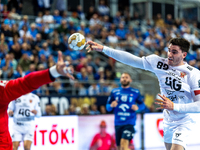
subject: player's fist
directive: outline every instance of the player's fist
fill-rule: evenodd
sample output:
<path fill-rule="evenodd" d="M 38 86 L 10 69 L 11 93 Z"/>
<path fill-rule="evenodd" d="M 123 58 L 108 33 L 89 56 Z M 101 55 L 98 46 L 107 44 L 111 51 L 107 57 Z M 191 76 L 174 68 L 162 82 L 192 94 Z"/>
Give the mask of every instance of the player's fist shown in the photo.
<path fill-rule="evenodd" d="M 8 113 L 9 116 L 13 116 L 13 111 L 11 109 Z"/>
<path fill-rule="evenodd" d="M 137 105 L 132 105 L 131 109 L 134 111 L 137 111 L 139 109 Z"/>
<path fill-rule="evenodd" d="M 36 115 L 37 114 L 37 110 L 31 110 L 32 113 Z"/>
<path fill-rule="evenodd" d="M 110 106 L 112 107 L 116 107 L 118 105 L 118 101 L 116 100 L 112 102 Z"/>

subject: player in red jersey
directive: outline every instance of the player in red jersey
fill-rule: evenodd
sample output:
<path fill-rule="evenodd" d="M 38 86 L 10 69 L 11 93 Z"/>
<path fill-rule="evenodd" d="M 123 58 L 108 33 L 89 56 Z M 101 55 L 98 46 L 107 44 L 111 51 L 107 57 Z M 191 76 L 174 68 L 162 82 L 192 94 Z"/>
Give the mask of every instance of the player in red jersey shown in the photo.
<path fill-rule="evenodd" d="M 90 146 L 90 150 L 110 150 L 111 146 L 112 139 L 111 138 L 110 133 L 109 135 L 106 131 L 106 123 L 105 121 L 101 121 L 100 126 L 100 132 L 98 133 L 94 136 Z"/>
<path fill-rule="evenodd" d="M 12 140 L 9 133 L 8 126 L 8 116 L 7 111 L 8 105 L 11 101 L 16 99 L 17 98 L 38 88 L 44 84 L 46 84 L 54 81 L 56 77 L 59 77 L 60 75 L 69 77 L 69 78 L 73 79 L 73 77 L 69 72 L 69 68 L 67 68 L 65 62 L 63 61 L 62 54 L 61 52 L 58 52 L 58 60 L 57 64 L 49 69 L 44 70 L 42 71 L 38 71 L 30 74 L 24 77 L 13 80 L 7 81 L 0 81 L 0 150 L 12 150 Z"/>

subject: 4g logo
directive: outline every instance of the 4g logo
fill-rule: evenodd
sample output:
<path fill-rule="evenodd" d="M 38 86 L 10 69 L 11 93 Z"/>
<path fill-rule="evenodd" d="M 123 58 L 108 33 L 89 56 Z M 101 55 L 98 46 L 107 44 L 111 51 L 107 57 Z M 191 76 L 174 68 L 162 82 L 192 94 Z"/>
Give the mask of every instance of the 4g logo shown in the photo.
<path fill-rule="evenodd" d="M 175 79 L 173 79 L 170 77 L 166 77 L 166 79 L 165 84 L 171 87 L 171 89 L 174 89 L 176 91 L 180 91 L 182 86 L 181 82 Z"/>

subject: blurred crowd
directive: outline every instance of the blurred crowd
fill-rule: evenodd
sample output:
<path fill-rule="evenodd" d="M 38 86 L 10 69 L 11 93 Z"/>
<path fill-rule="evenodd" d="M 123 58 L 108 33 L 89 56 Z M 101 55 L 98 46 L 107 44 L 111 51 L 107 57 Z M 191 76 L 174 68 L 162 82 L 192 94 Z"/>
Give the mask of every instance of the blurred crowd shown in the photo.
<path fill-rule="evenodd" d="M 186 20 L 174 19 L 171 14 L 167 14 L 166 18 L 162 18 L 160 13 L 153 19 L 142 19 L 136 11 L 132 18 L 128 7 L 122 11 L 118 11 L 114 17 L 110 17 L 110 7 L 106 5 L 105 0 L 100 0 L 97 8 L 90 6 L 88 12 L 82 12 L 82 5 L 78 5 L 76 11 L 68 12 L 63 5 L 63 0 L 58 0 L 56 4 L 56 9 L 52 11 L 51 6 L 52 0 L 47 4 L 42 0 L 36 0 L 34 4 L 34 12 L 37 16 L 31 18 L 26 15 L 21 15 L 23 1 L 11 1 L 0 5 L 1 15 L 2 15 L 0 33 L 0 79 L 13 79 L 24 76 L 32 72 L 45 69 L 54 65 L 57 60 L 57 51 L 62 50 L 64 59 L 69 65 L 73 67 L 75 71 L 74 75 L 76 79 L 68 81 L 65 77 L 61 77 L 56 82 L 43 86 L 33 92 L 39 95 L 59 94 L 80 95 L 109 95 L 112 89 L 119 86 L 119 76 L 115 66 L 116 61 L 103 55 L 94 53 L 87 53 L 86 50 L 76 51 L 69 49 L 68 44 L 68 37 L 75 32 L 79 32 L 86 36 L 86 41 L 93 40 L 117 49 L 130 52 L 135 55 L 142 56 L 153 53 L 165 57 L 167 56 L 168 47 L 168 42 L 171 38 L 178 37 L 183 37 L 191 42 L 191 49 L 186 59 L 189 64 L 199 69 L 200 67 L 200 39 L 198 25 L 196 21 L 189 24 Z M 67 109 L 66 114 L 71 112 Z M 86 112 L 91 114 L 91 111 Z"/>
<path fill-rule="evenodd" d="M 68 109 L 64 110 L 64 115 L 92 115 L 107 114 L 107 113 L 106 109 L 104 105 L 99 106 L 99 107 L 95 104 L 90 105 L 86 103 L 85 103 L 80 107 L 81 106 L 77 106 L 73 104 L 70 105 Z M 45 109 L 43 115 L 44 116 L 50 116 L 59 115 L 57 109 L 55 105 L 51 104 L 46 104 Z"/>

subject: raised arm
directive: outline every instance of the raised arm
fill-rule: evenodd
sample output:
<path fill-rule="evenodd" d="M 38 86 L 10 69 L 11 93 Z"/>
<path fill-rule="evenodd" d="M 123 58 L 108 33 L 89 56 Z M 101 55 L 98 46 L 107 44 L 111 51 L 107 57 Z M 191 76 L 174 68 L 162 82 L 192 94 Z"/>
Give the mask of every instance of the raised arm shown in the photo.
<path fill-rule="evenodd" d="M 88 51 L 89 52 L 93 50 L 101 52 L 103 52 L 107 55 L 125 64 L 138 68 L 144 69 L 142 58 L 136 56 L 130 53 L 119 50 L 117 50 L 104 46 L 92 41 L 88 41 L 87 43 L 89 46 L 87 47 Z"/>
<path fill-rule="evenodd" d="M 38 88 L 44 84 L 50 83 L 51 82 L 55 80 L 55 78 L 59 77 L 60 75 L 64 76 L 68 76 L 68 77 L 73 79 L 73 75 L 72 77 L 68 72 L 68 69 L 65 64 L 62 57 L 62 53 L 60 51 L 58 54 L 58 60 L 57 64 L 49 69 L 43 70 L 45 71 L 39 71 L 31 73 L 24 77 L 13 80 L 11 80 L 7 82 L 1 82 L 0 85 L 0 103 L 8 103 L 13 100 L 14 100 L 22 95 L 26 94 Z"/>

